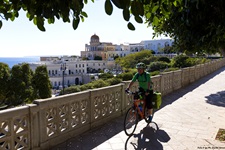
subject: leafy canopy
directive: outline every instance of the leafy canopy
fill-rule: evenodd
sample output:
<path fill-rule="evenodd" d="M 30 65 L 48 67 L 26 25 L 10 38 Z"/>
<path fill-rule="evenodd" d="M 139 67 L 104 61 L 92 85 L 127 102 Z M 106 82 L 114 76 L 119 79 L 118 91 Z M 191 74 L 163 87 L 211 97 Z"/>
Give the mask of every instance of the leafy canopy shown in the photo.
<path fill-rule="evenodd" d="M 175 44 L 184 51 L 186 50 L 194 52 L 216 52 L 220 48 L 225 49 L 225 9 L 225 0 L 219 0 L 215 1 L 211 0 L 105 0 L 105 14 L 111 15 L 113 12 L 114 6 L 122 10 L 122 15 L 125 21 L 127 21 L 127 27 L 131 30 L 136 30 L 129 18 L 133 17 L 137 23 L 145 23 L 153 28 L 155 32 L 154 37 L 162 34 L 169 36 L 175 40 Z M 46 20 L 49 24 L 54 23 L 55 19 L 61 19 L 65 22 L 72 22 L 72 26 L 76 31 L 80 21 L 84 21 L 84 18 L 88 17 L 87 13 L 83 11 L 84 5 L 88 3 L 88 0 L 57 0 L 53 1 L 47 0 L 0 0 L 0 29 L 2 26 L 2 19 L 9 20 L 13 20 L 19 16 L 20 9 L 23 9 L 27 14 L 27 18 L 35 24 L 40 31 L 45 31 L 44 24 Z"/>

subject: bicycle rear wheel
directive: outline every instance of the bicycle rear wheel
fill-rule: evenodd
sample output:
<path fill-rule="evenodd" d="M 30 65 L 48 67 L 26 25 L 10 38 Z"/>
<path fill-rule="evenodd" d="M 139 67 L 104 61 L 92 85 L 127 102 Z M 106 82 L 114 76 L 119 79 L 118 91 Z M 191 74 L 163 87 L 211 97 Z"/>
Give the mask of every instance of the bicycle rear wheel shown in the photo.
<path fill-rule="evenodd" d="M 131 136 L 134 132 L 136 128 L 138 121 L 138 114 L 137 110 L 132 107 L 130 108 L 129 108 L 125 116 L 124 123 L 124 129 L 125 133 L 127 136 Z"/>

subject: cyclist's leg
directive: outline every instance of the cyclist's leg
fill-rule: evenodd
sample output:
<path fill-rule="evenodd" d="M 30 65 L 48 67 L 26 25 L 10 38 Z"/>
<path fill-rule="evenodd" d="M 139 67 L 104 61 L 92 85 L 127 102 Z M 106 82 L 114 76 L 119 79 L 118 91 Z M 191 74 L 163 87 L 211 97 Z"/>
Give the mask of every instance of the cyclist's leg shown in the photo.
<path fill-rule="evenodd" d="M 153 93 L 149 93 L 146 97 L 146 106 L 148 110 L 148 115 L 150 116 L 148 116 L 150 123 L 152 121 L 153 115 L 153 108 L 152 101 Z"/>

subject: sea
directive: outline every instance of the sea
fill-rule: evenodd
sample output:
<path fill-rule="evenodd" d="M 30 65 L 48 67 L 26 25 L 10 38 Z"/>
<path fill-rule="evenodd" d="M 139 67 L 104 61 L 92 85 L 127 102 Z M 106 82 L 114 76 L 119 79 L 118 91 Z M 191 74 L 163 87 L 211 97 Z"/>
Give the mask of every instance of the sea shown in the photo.
<path fill-rule="evenodd" d="M 40 57 L 36 56 L 32 57 L 0 57 L 0 62 L 7 64 L 8 64 L 9 68 L 11 68 L 15 65 L 19 64 L 20 63 L 31 63 L 38 62 L 40 61 Z"/>

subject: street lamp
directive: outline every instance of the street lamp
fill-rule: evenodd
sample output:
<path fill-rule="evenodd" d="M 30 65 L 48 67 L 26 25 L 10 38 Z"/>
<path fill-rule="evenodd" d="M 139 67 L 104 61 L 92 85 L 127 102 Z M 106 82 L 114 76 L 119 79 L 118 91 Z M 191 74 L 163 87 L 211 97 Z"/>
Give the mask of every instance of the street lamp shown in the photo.
<path fill-rule="evenodd" d="M 61 70 L 63 74 L 62 82 L 63 86 L 62 84 L 63 90 L 63 95 L 64 93 L 64 75 L 65 71 L 67 68 L 66 67 L 66 63 L 62 63 L 60 69 Z"/>

